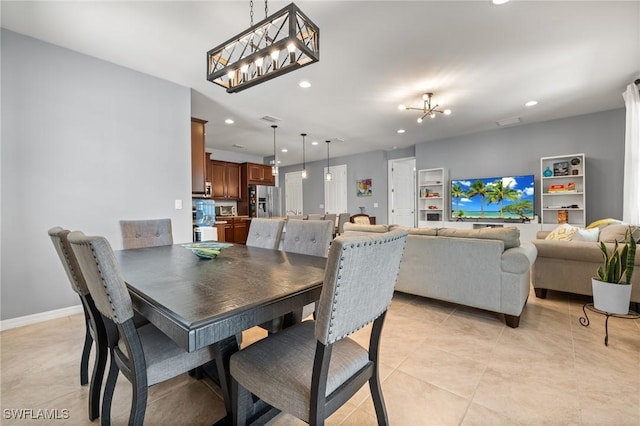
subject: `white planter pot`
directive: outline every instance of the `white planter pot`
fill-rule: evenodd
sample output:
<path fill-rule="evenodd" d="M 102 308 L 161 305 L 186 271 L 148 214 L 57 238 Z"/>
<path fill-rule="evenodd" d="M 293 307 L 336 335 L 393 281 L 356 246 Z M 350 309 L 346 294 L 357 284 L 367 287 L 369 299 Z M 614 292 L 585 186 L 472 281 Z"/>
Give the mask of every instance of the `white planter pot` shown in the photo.
<path fill-rule="evenodd" d="M 596 309 L 612 314 L 628 314 L 631 292 L 631 285 L 625 285 L 608 283 L 592 278 L 592 286 L 594 305 Z"/>

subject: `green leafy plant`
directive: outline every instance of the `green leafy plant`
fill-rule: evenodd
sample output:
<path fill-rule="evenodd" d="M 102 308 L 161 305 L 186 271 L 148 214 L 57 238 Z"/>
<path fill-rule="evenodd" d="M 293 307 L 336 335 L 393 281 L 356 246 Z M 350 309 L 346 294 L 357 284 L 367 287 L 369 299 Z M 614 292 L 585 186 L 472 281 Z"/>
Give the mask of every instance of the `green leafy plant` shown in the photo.
<path fill-rule="evenodd" d="M 612 252 L 610 254 L 604 242 L 600 242 L 600 247 L 604 260 L 603 265 L 599 266 L 597 270 L 597 279 L 604 282 L 624 285 L 631 284 L 631 278 L 634 270 L 635 262 L 635 257 L 637 242 L 633 237 L 630 227 L 625 234 L 625 238 L 624 245 L 619 246 L 618 241 L 615 242 Z"/>

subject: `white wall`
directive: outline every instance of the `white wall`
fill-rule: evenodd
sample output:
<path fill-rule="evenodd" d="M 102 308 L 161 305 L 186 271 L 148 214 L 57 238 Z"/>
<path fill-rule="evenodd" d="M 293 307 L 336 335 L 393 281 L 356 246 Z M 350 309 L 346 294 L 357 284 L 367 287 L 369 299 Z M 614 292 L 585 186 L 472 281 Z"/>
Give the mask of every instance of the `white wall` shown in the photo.
<path fill-rule="evenodd" d="M 80 301 L 72 291 L 47 233 L 48 229 L 57 225 L 107 237 L 115 250 L 123 247 L 118 220 L 168 217 L 172 219 L 175 243 L 191 241 L 190 126 L 190 89 L 2 29 L 1 37 L 2 142 L 1 149 L 1 320 L 77 305 Z M 174 200 L 183 200 L 184 210 L 174 210 Z"/>

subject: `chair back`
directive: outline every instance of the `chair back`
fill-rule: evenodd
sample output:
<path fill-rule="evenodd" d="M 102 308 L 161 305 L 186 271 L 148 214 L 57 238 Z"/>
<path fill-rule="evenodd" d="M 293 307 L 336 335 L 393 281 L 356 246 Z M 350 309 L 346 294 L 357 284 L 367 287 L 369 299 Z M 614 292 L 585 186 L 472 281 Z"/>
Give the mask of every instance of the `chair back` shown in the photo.
<path fill-rule="evenodd" d="M 53 227 L 48 232 L 70 282 L 72 289 L 81 296 L 86 296 L 89 294 L 89 290 L 75 255 L 72 250 L 68 240 L 68 235 L 71 231 L 58 227 Z"/>
<path fill-rule="evenodd" d="M 328 345 L 362 328 L 383 314 L 390 305 L 407 235 L 406 229 L 399 229 L 376 235 L 366 234 L 351 236 L 341 236 L 334 239 L 328 257 L 323 286 L 317 311 L 315 331 L 315 337 L 321 344 Z"/>
<path fill-rule="evenodd" d="M 308 220 L 304 221 L 296 220 L 287 221 L 285 236 L 283 246 L 283 251 L 303 254 L 326 257 L 333 234 L 333 225 L 330 221 L 316 220 Z"/>
<path fill-rule="evenodd" d="M 336 223 L 337 215 L 335 214 L 326 213 L 324 217 L 324 220 L 328 220 L 332 222 L 334 225 L 334 231 L 336 227 Z"/>
<path fill-rule="evenodd" d="M 141 220 L 124 220 L 120 221 L 123 240 L 123 248 L 129 249 L 160 246 L 173 244 L 172 229 L 171 219 L 165 219 Z"/>
<path fill-rule="evenodd" d="M 348 213 L 340 213 L 338 219 L 338 233 L 341 234 L 344 232 L 344 224 L 350 221 L 350 214 Z"/>
<path fill-rule="evenodd" d="M 304 215 L 287 215 L 287 220 L 305 220 L 308 218 Z"/>
<path fill-rule="evenodd" d="M 85 236 L 82 232 L 74 231 L 69 234 L 68 239 L 86 281 L 87 286 L 97 308 L 103 316 L 110 319 L 117 324 L 122 324 L 133 317 L 132 302 L 112 249 L 109 243 L 105 238 L 98 236 Z"/>
<path fill-rule="evenodd" d="M 308 216 L 308 220 L 322 220 L 324 219 L 324 215 L 320 214 L 309 214 Z"/>
<path fill-rule="evenodd" d="M 253 218 L 251 221 L 246 243 L 247 246 L 257 247 L 273 249 L 278 249 L 280 242 L 285 221 L 281 219 Z"/>
<path fill-rule="evenodd" d="M 360 213 L 361 214 L 356 214 L 351 216 L 350 218 L 350 222 L 352 223 L 361 224 L 370 224 L 370 219 L 369 215 Z"/>

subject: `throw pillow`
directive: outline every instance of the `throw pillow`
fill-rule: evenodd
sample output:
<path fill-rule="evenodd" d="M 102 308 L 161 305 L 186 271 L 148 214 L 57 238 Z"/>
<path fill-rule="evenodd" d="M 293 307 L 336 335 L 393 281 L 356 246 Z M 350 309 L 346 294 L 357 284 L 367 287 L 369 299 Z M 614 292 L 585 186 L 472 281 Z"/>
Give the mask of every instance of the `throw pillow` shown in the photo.
<path fill-rule="evenodd" d="M 598 227 L 591 229 L 577 229 L 573 236 L 573 241 L 580 241 L 597 242 L 599 235 L 600 231 Z"/>
<path fill-rule="evenodd" d="M 595 221 L 589 224 L 585 229 L 601 228 L 599 229 L 601 229 L 609 225 L 614 224 L 619 224 L 623 222 L 621 221 L 616 219 L 610 218 L 605 218 L 607 219 L 603 219 Z"/>
<path fill-rule="evenodd" d="M 572 241 L 573 239 L 574 234 L 578 228 L 572 226 L 568 224 L 562 224 L 549 233 L 545 238 L 545 240 Z"/>

